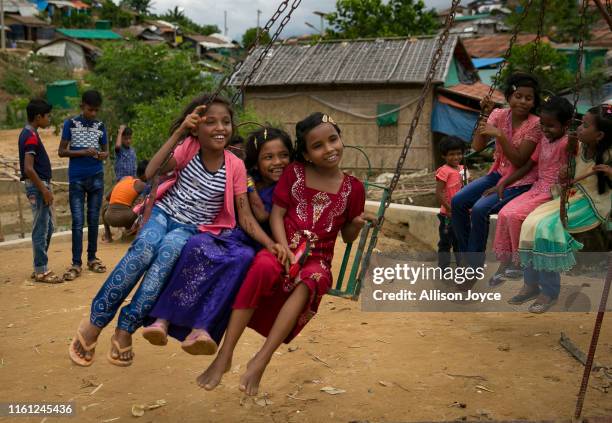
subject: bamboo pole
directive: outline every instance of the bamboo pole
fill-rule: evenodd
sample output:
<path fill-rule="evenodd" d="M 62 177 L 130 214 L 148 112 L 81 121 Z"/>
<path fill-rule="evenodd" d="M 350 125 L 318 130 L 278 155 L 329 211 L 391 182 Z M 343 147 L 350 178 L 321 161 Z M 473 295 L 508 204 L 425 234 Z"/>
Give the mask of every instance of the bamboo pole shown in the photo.
<path fill-rule="evenodd" d="M 19 215 L 20 232 L 20 236 L 21 238 L 25 238 L 25 223 L 23 213 L 22 199 L 21 198 L 20 182 L 17 182 L 18 186 L 18 188 L 16 191 L 16 195 L 18 207 Z"/>
<path fill-rule="evenodd" d="M 602 3 L 601 0 L 594 0 L 594 1 L 602 16 L 603 16 L 611 30 L 612 32 L 612 18 Z"/>

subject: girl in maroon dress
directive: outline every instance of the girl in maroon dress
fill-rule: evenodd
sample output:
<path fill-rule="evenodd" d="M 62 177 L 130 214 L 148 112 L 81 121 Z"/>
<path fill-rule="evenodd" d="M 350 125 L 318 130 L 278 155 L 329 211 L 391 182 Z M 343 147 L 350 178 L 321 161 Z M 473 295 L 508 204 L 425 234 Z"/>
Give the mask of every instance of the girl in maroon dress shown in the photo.
<path fill-rule="evenodd" d="M 273 354 L 281 344 L 290 342 L 316 313 L 322 297 L 330 289 L 332 282 L 331 266 L 335 241 L 339 231 L 346 243 L 355 240 L 366 220 L 364 213 L 365 193 L 363 184 L 354 177 L 343 173 L 339 167 L 343 151 L 340 129 L 327 114 L 315 113 L 296 124 L 296 162 L 287 166 L 275 189 L 270 224 L 274 238 L 293 252 L 307 239 L 311 244 L 311 250 L 295 279 L 287 276 L 286 267 L 295 262 L 295 256 L 290 257 L 290 263 L 280 263 L 275 256 L 264 250 L 257 254 L 236 298 L 223 344 L 215 360 L 197 380 L 199 385 L 210 391 L 218 385 L 224 372 L 229 370 L 234 348 L 247 325 L 267 338 L 259 352 L 250 360 L 240 380 L 239 389 L 250 395 L 256 394 L 263 373 Z"/>

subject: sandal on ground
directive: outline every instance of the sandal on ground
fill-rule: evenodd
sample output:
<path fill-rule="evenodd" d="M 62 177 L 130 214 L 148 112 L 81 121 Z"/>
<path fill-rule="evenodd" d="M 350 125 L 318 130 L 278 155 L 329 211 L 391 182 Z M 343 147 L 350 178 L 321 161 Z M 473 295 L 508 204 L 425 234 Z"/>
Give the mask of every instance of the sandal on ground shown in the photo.
<path fill-rule="evenodd" d="M 506 281 L 504 273 L 496 273 L 489 279 L 488 283 L 489 287 L 496 287 L 501 285 Z"/>
<path fill-rule="evenodd" d="M 541 294 L 540 293 L 539 289 L 537 289 L 524 294 L 520 294 L 520 293 L 514 296 L 508 300 L 508 304 L 515 305 L 520 305 L 537 297 Z"/>
<path fill-rule="evenodd" d="M 52 271 L 48 271 L 43 273 L 37 274 L 35 274 L 34 281 L 37 282 L 41 283 L 58 284 L 64 282 L 64 279 L 61 278 L 53 272 Z"/>
<path fill-rule="evenodd" d="M 72 265 L 71 267 L 67 269 L 65 273 L 63 275 L 63 280 L 66 281 L 72 281 L 79 277 L 81 275 L 82 269 L 81 267 L 76 265 Z"/>
<path fill-rule="evenodd" d="M 557 299 L 552 299 L 548 302 L 544 303 L 535 302 L 529 306 L 528 311 L 532 313 L 539 314 L 545 313 L 547 311 L 553 306 L 557 303 Z"/>
<path fill-rule="evenodd" d="M 116 351 L 118 358 L 114 358 L 112 355 L 113 353 L 113 349 L 109 350 L 107 357 L 108 361 L 112 364 L 117 366 L 124 367 L 130 366 L 133 363 L 134 353 L 132 353 L 132 358 L 128 360 L 121 360 L 121 354 L 128 352 L 132 350 L 132 345 L 128 346 L 124 348 L 121 348 L 118 342 L 112 335 L 111 340 L 112 345 Z"/>
<path fill-rule="evenodd" d="M 107 269 L 105 265 L 102 263 L 100 259 L 96 258 L 92 261 L 88 263 L 88 269 L 93 272 L 96 273 L 105 273 Z"/>
<path fill-rule="evenodd" d="M 186 352 L 192 355 L 212 355 L 216 353 L 218 347 L 215 341 L 209 336 L 205 333 L 200 333 L 196 336 L 188 336 L 185 340 L 181 345 L 181 348 Z"/>
<path fill-rule="evenodd" d="M 142 334 L 144 338 L 152 344 L 159 346 L 163 346 L 167 345 L 167 331 L 164 326 L 160 323 L 155 322 L 151 325 L 144 328 Z"/>
<path fill-rule="evenodd" d="M 78 329 L 76 335 L 73 339 L 69 347 L 69 356 L 72 362 L 80 366 L 85 367 L 91 366 L 94 360 L 95 349 L 97 344 L 97 342 L 87 345 L 82 335 Z M 91 352 L 92 355 L 91 360 L 87 360 L 84 358 L 79 356 L 76 349 L 76 344 L 77 340 L 86 352 Z"/>

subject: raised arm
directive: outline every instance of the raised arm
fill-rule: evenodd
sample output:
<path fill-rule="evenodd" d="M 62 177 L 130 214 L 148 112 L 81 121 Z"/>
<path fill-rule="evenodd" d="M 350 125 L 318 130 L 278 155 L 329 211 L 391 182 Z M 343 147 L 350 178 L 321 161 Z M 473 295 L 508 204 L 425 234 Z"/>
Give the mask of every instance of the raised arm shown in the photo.
<path fill-rule="evenodd" d="M 117 152 L 121 149 L 123 133 L 126 127 L 126 125 L 120 125 L 117 136 L 115 146 L 115 152 Z"/>

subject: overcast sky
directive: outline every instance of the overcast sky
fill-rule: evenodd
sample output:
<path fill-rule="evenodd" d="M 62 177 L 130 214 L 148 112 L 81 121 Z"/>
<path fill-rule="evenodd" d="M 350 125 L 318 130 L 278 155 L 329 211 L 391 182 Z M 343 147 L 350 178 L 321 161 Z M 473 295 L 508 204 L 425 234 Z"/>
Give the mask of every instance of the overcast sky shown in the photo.
<path fill-rule="evenodd" d="M 239 42 L 246 29 L 257 26 L 257 9 L 262 10 L 261 19 L 262 27 L 279 5 L 280 0 L 153 0 L 153 12 L 162 13 L 176 6 L 183 8 L 186 15 L 199 24 L 216 24 L 223 33 L 224 23 L 224 11 L 227 11 L 228 20 L 228 35 Z M 320 18 L 311 12 L 317 11 L 328 12 L 335 10 L 335 0 L 303 0 L 294 14 L 283 35 L 288 36 L 315 32 L 304 23 L 308 22 L 318 28 L 320 24 Z M 450 6 L 451 0 L 425 0 L 427 7 L 445 8 Z"/>

